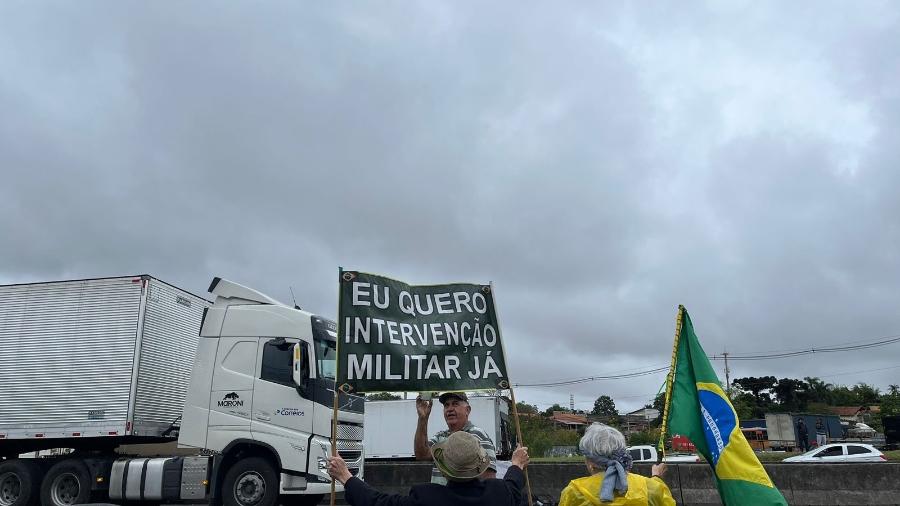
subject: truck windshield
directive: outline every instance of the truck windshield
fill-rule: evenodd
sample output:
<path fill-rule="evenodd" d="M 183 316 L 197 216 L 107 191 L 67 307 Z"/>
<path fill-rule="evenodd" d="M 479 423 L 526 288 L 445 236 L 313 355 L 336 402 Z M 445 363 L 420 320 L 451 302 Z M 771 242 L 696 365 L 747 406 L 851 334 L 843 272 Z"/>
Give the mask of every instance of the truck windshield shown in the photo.
<path fill-rule="evenodd" d="M 334 379 L 336 375 L 336 323 L 332 321 L 316 316 L 311 316 L 318 375 L 321 378 Z"/>

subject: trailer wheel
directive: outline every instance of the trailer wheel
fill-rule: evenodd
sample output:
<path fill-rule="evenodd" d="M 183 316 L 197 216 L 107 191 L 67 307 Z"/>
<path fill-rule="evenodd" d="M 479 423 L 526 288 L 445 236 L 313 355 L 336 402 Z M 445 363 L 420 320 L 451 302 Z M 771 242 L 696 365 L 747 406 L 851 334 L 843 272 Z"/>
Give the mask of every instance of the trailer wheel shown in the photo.
<path fill-rule="evenodd" d="M 221 497 L 225 506 L 274 506 L 277 502 L 279 495 L 279 478 L 273 466 L 268 460 L 258 457 L 249 457 L 238 461 L 227 471 L 223 480 Z"/>
<path fill-rule="evenodd" d="M 41 503 L 45 506 L 67 506 L 88 503 L 91 498 L 91 479 L 90 474 L 85 464 L 77 460 L 66 460 L 53 465 L 44 478 L 41 487 Z"/>
<path fill-rule="evenodd" d="M 40 468 L 36 463 L 20 459 L 0 461 L 0 506 L 31 506 L 37 504 L 39 499 Z"/>

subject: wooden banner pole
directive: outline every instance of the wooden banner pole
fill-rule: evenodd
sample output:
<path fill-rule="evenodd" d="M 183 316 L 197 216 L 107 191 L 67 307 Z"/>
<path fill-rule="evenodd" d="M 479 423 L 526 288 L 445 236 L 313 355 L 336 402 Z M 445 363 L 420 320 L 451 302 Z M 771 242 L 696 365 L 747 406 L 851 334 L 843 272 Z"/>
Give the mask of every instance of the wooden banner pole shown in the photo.
<path fill-rule="evenodd" d="M 337 456 L 337 428 L 339 399 L 339 390 L 337 382 L 338 370 L 338 363 L 340 356 L 339 350 L 341 338 L 336 339 L 335 354 L 335 375 L 331 438 L 331 457 Z M 339 265 L 339 279 L 338 310 L 337 315 L 340 316 L 341 302 L 341 295 L 343 291 L 343 268 Z M 331 478 L 330 502 L 330 506 L 335 506 L 336 500 L 336 478 Z M 338 326 L 341 326 L 340 318 L 338 318 Z"/>
<path fill-rule="evenodd" d="M 339 395 L 339 391 L 335 380 L 335 392 L 333 404 L 332 432 L 331 439 L 332 457 L 337 456 L 337 425 L 338 417 Z M 335 486 L 336 479 L 332 478 L 331 482 L 330 501 L 330 506 L 335 506 L 336 498 L 336 484 Z"/>
<path fill-rule="evenodd" d="M 509 387 L 518 445 L 525 446 L 522 437 L 519 418 L 515 396 L 511 381 L 509 381 L 510 376 L 509 372 L 510 368 L 505 351 L 505 342 L 502 334 L 495 290 L 492 282 L 488 284 L 494 305 L 494 311 L 497 322 L 497 331 L 500 337 L 501 351 L 503 356 L 504 366 L 506 370 L 508 386 Z M 526 481 L 526 487 L 528 495 L 528 506 L 533 506 L 532 494 L 527 466 L 523 469 Z"/>
<path fill-rule="evenodd" d="M 509 387 L 514 419 L 517 438 L 518 445 L 524 446 L 524 442 L 522 438 L 516 399 L 512 385 L 511 383 Z M 532 491 L 530 485 L 530 481 L 527 467 L 523 470 L 525 475 L 527 493 L 528 495 L 528 505 L 531 506 L 533 505 Z"/>

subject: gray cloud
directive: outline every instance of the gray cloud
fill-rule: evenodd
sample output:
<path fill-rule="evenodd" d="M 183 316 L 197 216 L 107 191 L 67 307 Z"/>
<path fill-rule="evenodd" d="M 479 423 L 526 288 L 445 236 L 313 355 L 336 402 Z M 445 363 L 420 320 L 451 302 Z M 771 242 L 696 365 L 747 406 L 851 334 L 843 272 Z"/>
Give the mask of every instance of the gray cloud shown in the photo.
<path fill-rule="evenodd" d="M 674 4 L 646 10 L 623 4 L 560 6 L 493 4 L 471 9 L 455 4 L 281 5 L 42 4 L 6 2 L 0 8 L 0 226 L 0 283 L 147 272 L 200 293 L 213 275 L 233 278 L 288 301 L 291 285 L 303 307 L 328 315 L 334 313 L 338 264 L 423 283 L 465 279 L 495 281 L 512 369 L 521 383 L 586 376 L 667 363 L 676 304 L 686 304 L 708 351 L 741 353 L 811 347 L 900 333 L 894 296 L 900 244 L 897 161 L 900 58 L 891 50 L 900 19 L 892 3 L 698 6 Z M 883 368 L 898 363 L 900 348 L 894 345 L 869 352 L 735 365 L 735 375 L 823 375 Z M 524 389 L 519 398 L 544 405 L 567 402 L 569 393 L 586 406 L 600 393 L 615 393 L 625 407 L 641 406 L 663 380 L 657 376 L 552 389 Z M 898 369 L 836 376 L 838 382 L 898 383 Z"/>

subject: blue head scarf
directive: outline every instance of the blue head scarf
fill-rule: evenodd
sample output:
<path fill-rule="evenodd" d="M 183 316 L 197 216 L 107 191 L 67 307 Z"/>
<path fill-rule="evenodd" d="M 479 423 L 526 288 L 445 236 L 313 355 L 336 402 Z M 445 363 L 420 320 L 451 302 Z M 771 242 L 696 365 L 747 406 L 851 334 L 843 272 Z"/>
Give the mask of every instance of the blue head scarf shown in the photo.
<path fill-rule="evenodd" d="M 618 449 L 610 456 L 602 455 L 584 454 L 588 459 L 602 469 L 606 468 L 604 479 L 600 491 L 600 500 L 603 502 L 610 502 L 614 500 L 614 490 L 624 494 L 628 489 L 627 472 L 632 468 L 633 460 L 629 453 L 624 449 Z"/>

